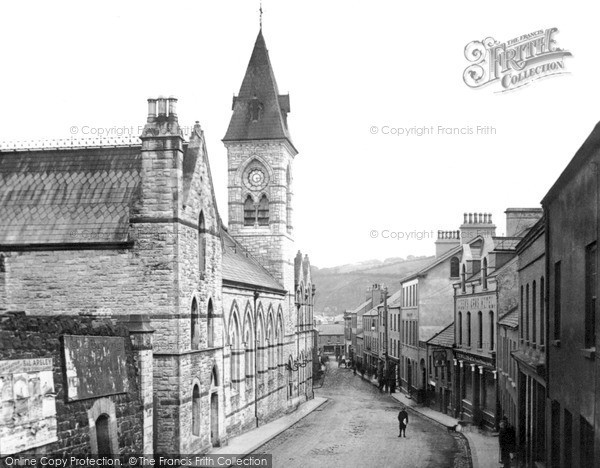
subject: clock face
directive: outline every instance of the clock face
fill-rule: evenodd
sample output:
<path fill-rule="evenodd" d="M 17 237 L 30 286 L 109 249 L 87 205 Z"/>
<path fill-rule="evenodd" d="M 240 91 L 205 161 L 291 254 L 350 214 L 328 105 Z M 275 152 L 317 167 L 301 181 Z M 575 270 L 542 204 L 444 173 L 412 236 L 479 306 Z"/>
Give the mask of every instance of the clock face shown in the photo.
<path fill-rule="evenodd" d="M 252 190 L 261 190 L 266 187 L 268 181 L 268 177 L 265 170 L 261 167 L 254 166 L 248 168 L 244 178 L 244 182 L 247 187 Z"/>

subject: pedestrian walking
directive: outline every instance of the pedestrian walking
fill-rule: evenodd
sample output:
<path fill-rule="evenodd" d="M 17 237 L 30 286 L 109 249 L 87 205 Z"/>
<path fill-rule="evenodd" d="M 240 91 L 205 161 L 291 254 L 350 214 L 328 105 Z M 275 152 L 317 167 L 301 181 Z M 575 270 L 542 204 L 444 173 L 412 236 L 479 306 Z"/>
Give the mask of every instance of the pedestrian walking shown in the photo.
<path fill-rule="evenodd" d="M 408 424 L 408 413 L 406 412 L 405 407 L 402 407 L 398 415 L 399 427 L 399 436 L 397 437 L 401 437 L 403 434 L 406 439 L 406 428 Z"/>
<path fill-rule="evenodd" d="M 501 461 L 503 468 L 509 468 L 511 465 L 511 454 L 515 452 L 516 444 L 516 435 L 514 427 L 508 421 L 507 417 L 503 417 L 500 422 L 499 439 Z"/>

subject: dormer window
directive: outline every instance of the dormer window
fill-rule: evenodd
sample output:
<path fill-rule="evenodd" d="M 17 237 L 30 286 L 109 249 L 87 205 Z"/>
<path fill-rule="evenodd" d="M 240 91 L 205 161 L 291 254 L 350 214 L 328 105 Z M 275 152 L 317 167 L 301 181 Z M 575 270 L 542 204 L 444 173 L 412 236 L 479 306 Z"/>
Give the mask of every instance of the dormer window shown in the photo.
<path fill-rule="evenodd" d="M 250 102 L 250 107 L 249 105 L 250 113 L 250 117 L 252 121 L 253 122 L 257 122 L 261 118 L 263 107 L 262 103 L 259 101 L 256 95 L 254 95 Z"/>

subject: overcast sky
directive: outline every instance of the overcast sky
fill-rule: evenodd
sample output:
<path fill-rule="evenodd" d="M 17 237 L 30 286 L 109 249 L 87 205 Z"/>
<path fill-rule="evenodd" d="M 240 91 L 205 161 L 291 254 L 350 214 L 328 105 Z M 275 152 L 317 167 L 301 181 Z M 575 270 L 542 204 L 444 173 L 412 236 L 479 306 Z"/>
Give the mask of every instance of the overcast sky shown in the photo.
<path fill-rule="evenodd" d="M 323 267 L 369 259 L 434 254 L 433 239 L 396 240 L 383 238 L 383 231 L 428 233 L 442 229 L 457 229 L 465 212 L 492 212 L 498 234 L 505 233 L 504 210 L 508 207 L 536 207 L 600 118 L 600 37 L 597 30 L 599 8 L 588 2 L 498 2 L 298 1 L 264 0 L 263 31 L 281 93 L 291 93 L 289 124 L 298 153 L 294 168 L 294 219 L 297 247 L 310 254 L 313 265 Z M 199 119 L 206 136 L 220 212 L 227 217 L 226 152 L 222 142 L 231 114 L 231 98 L 238 92 L 258 30 L 258 0 L 184 2 L 78 2 L 2 3 L 1 12 L 2 73 L 1 140 L 81 137 L 84 128 L 120 128 L 145 124 L 147 98 L 174 94 L 179 100 L 180 124 L 190 126 Z M 475 90 L 464 85 L 463 72 L 468 64 L 463 51 L 469 42 L 490 36 L 501 42 L 542 29 L 557 28 L 556 45 L 574 54 L 564 61 L 567 74 L 543 79 L 512 92 L 502 93 L 499 83 Z M 384 128 L 431 127 L 472 128 L 494 126 L 496 135 L 446 135 L 400 136 L 383 134 Z"/>

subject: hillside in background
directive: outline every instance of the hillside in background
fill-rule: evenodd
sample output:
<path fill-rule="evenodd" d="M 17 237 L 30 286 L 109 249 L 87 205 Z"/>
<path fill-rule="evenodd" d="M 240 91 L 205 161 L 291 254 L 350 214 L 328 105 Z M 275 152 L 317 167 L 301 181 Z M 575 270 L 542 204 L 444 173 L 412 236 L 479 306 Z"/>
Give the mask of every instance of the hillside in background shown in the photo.
<path fill-rule="evenodd" d="M 422 268 L 435 257 L 414 257 L 410 256 L 406 259 L 400 258 L 391 258 L 384 261 L 374 260 L 328 268 L 320 269 L 316 267 L 312 267 L 312 276 L 313 282 L 316 286 L 315 307 L 315 314 L 333 315 L 342 314 L 345 310 L 355 308 L 365 300 L 366 289 L 375 283 L 382 283 L 387 286 L 390 295 L 396 292 L 400 287 L 399 280 L 403 277 Z"/>

